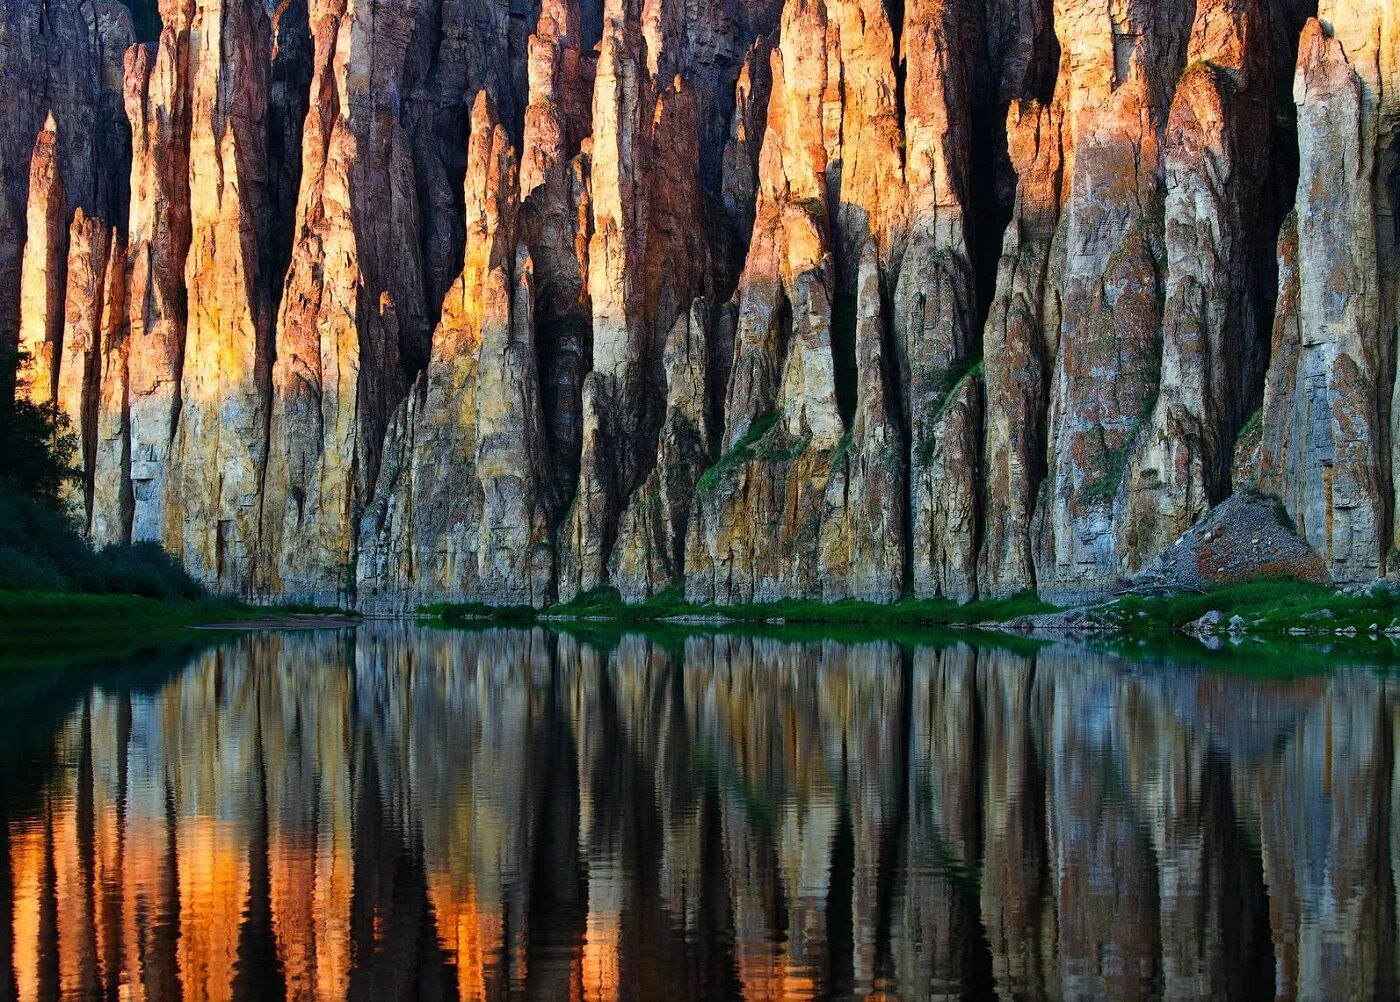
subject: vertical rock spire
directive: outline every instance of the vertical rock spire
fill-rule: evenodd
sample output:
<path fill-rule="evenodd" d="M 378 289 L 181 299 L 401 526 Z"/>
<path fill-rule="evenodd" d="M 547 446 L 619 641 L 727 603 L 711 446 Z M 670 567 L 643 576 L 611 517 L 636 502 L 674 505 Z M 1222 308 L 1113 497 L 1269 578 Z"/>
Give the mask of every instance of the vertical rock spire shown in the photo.
<path fill-rule="evenodd" d="M 566 599 L 603 585 L 619 514 L 639 479 L 642 440 L 650 407 L 646 387 L 643 271 L 647 241 L 647 219 L 644 184 L 648 146 L 645 132 L 652 106 L 651 83 L 643 57 L 644 44 L 633 20 L 618 5 L 608 6 L 594 92 L 591 173 L 593 228 L 588 257 L 588 287 L 592 305 L 593 363 L 582 390 L 582 450 L 577 496 L 560 537 L 560 595 Z"/>
<path fill-rule="evenodd" d="M 519 169 L 517 156 L 486 92 L 481 92 L 473 108 L 464 201 L 467 242 L 463 271 L 446 296 L 429 366 L 392 421 L 374 499 L 362 521 L 358 573 L 361 600 L 370 604 L 412 605 L 417 595 L 540 606 L 552 597 L 552 556 L 548 539 L 550 500 L 544 429 L 533 329 L 532 264 L 519 245 Z"/>
<path fill-rule="evenodd" d="M 0 343 L 15 347 L 28 305 L 21 309 L 22 257 L 27 240 L 27 206 L 33 205 L 29 182 L 36 134 L 43 130 L 46 118 L 53 118 L 61 139 L 54 152 L 54 172 L 62 180 L 64 213 L 59 223 L 65 230 L 75 208 L 118 227 L 124 226 L 127 196 L 126 164 L 131 151 L 122 111 L 122 59 L 133 38 L 130 13 L 125 4 L 84 0 L 51 0 L 45 3 L 10 3 L 0 14 L 0 93 L 6 95 L 0 105 Z"/>
<path fill-rule="evenodd" d="M 518 245 L 518 160 L 503 127 L 492 121 L 481 97 L 473 116 L 473 141 L 469 158 L 469 176 L 485 178 L 485 187 L 468 191 L 467 211 L 469 254 L 478 244 L 491 247 L 481 294 L 486 297 L 481 323 L 475 421 L 477 430 L 475 464 L 483 502 L 476 567 L 480 594 L 502 604 L 540 606 L 552 598 L 554 562 L 550 532 L 552 493 L 535 335 L 533 265 L 527 249 Z"/>
<path fill-rule="evenodd" d="M 667 412 L 659 437 L 654 467 L 622 516 L 610 574 L 625 601 L 642 601 L 654 597 L 683 581 L 685 530 L 697 484 L 713 459 L 709 429 L 709 364 L 707 340 L 712 326 L 710 312 L 704 300 L 698 300 L 674 324 L 665 347 L 664 364 L 667 380 Z"/>
<path fill-rule="evenodd" d="M 106 265 L 106 286 L 102 317 L 92 479 L 91 519 L 89 537 L 94 546 L 120 545 L 131 542 L 133 504 L 131 475 L 130 400 L 130 324 L 127 301 L 130 284 L 128 247 L 114 230 Z"/>
<path fill-rule="evenodd" d="M 190 190 L 189 17 L 177 10 L 165 10 L 166 25 L 155 47 L 136 46 L 127 53 L 125 93 L 133 150 L 128 252 L 127 426 L 128 446 L 104 453 L 108 461 L 126 453 L 129 466 L 123 471 L 103 471 L 99 476 L 128 481 L 132 500 L 131 524 L 118 531 L 121 519 L 105 519 L 112 531 L 95 535 L 97 540 L 111 543 L 125 536 L 138 541 L 165 541 L 174 443 L 180 412 L 188 307 L 185 267 L 191 239 Z M 122 422 L 108 417 L 109 426 L 120 427 Z"/>
<path fill-rule="evenodd" d="M 64 318 L 64 334 L 57 376 L 56 404 L 67 419 L 77 442 L 77 465 L 82 477 L 69 486 L 68 508 L 74 522 L 86 534 L 91 524 L 91 507 L 97 447 L 104 325 L 108 320 L 107 299 L 113 287 L 108 277 L 108 269 L 122 270 L 125 262 L 111 257 L 120 250 L 113 228 L 77 209 L 70 228 Z"/>
<path fill-rule="evenodd" d="M 940 556 L 949 545 L 963 552 L 977 547 L 976 505 L 951 525 L 941 507 L 952 493 L 965 494 L 978 464 L 980 441 L 958 452 L 957 459 L 972 464 L 965 468 L 945 465 L 954 458 L 942 449 L 950 431 L 943 419 L 964 412 L 949 406 L 976 353 L 977 311 L 971 255 L 967 234 L 972 162 L 970 56 L 973 22 L 981 14 L 963 0 L 916 0 L 906 5 L 902 38 L 906 101 L 904 114 L 907 239 L 893 292 L 893 336 L 898 355 L 910 441 L 909 509 L 913 592 L 921 596 L 975 594 L 975 562 L 959 557 L 957 580 L 948 579 L 949 565 Z M 980 390 L 963 404 L 980 407 Z"/>
<path fill-rule="evenodd" d="M 261 242 L 266 236 L 265 202 L 268 23 L 263 7 L 238 0 L 197 0 L 189 34 L 191 244 L 184 271 L 188 300 L 188 325 L 181 377 L 181 409 L 166 511 L 166 544 L 198 579 L 225 592 L 249 593 L 252 588 L 266 450 L 272 344 L 271 300 L 264 276 L 259 271 Z"/>
<path fill-rule="evenodd" d="M 1067 193 L 1062 224 L 1065 253 L 1058 357 L 1052 378 L 1049 488 L 1038 508 L 1037 581 L 1045 594 L 1070 598 L 1103 591 L 1126 568 L 1117 547 L 1131 451 L 1154 406 L 1159 388 L 1164 200 L 1162 133 L 1173 88 L 1184 66 L 1192 3 L 1137 0 L 1116 7 L 1086 0 L 1056 0 L 1056 29 L 1063 50 L 1056 100 L 1063 106 Z"/>
<path fill-rule="evenodd" d="M 1129 572 L 1149 562 L 1230 493 L 1229 471 L 1234 437 L 1261 395 L 1267 348 L 1265 313 L 1269 297 L 1260 275 L 1268 275 L 1265 198 L 1272 134 L 1272 69 L 1262 12 L 1255 0 L 1215 0 L 1198 4 L 1188 51 L 1188 67 L 1178 83 L 1166 126 L 1162 157 L 1165 175 L 1165 269 L 1160 392 L 1128 459 L 1126 510 L 1119 526 L 1119 547 Z"/>
<path fill-rule="evenodd" d="M 736 223 L 741 243 L 746 247 L 752 232 L 758 181 L 759 159 L 767 123 L 767 110 L 772 88 L 771 59 L 772 46 L 765 37 L 755 41 L 746 54 L 735 89 L 735 108 L 723 152 L 722 171 L 722 201 L 727 212 Z"/>
<path fill-rule="evenodd" d="M 656 454 L 656 438 L 665 413 L 663 358 L 665 338 L 696 296 L 709 291 L 711 234 L 699 179 L 701 126 L 693 93 L 684 79 L 665 75 L 683 64 L 681 12 L 671 0 L 647 3 L 640 13 L 646 36 L 626 3 L 607 6 L 594 92 L 590 190 L 593 222 L 588 255 L 588 289 L 592 310 L 593 366 L 582 389 L 582 447 L 577 496 L 560 534 L 560 593 L 565 599 L 605 584 L 619 522 L 630 499 L 646 478 Z"/>
<path fill-rule="evenodd" d="M 21 374 L 21 391 L 34 403 L 47 404 L 55 399 L 63 334 L 68 235 L 68 219 L 63 181 L 58 164 L 58 129 L 51 112 L 34 143 L 29 179 L 28 236 L 23 252 L 20 288 L 19 350 L 28 358 L 28 371 Z"/>
<path fill-rule="evenodd" d="M 315 0 L 310 13 L 315 52 L 314 102 L 305 127 L 297 233 L 277 324 L 277 361 L 272 374 L 272 407 L 266 494 L 262 506 L 265 589 L 271 594 L 335 601 L 353 588 L 356 522 L 372 491 L 387 421 L 406 391 L 400 345 L 420 342 L 424 315 L 417 198 L 409 136 L 396 117 L 396 100 L 418 4 L 367 5 L 361 0 Z"/>
<path fill-rule="evenodd" d="M 687 536 L 687 596 L 706 602 L 742 602 L 816 593 L 821 513 L 832 453 L 845 433 L 837 399 L 831 314 L 837 287 L 830 229 L 840 143 L 840 117 L 825 110 L 840 110 L 839 26 L 821 0 L 789 0 L 782 15 L 781 43 L 772 56 L 772 93 L 759 168 L 759 186 L 752 240 L 738 291 L 738 314 L 720 465 L 701 482 Z"/>
<path fill-rule="evenodd" d="M 1007 122 L 1009 158 L 1019 179 L 1012 220 L 1006 232 L 993 303 L 982 335 L 986 400 L 984 451 L 984 532 L 978 571 L 979 592 L 990 597 L 1007 597 L 1035 587 L 1036 580 L 1032 546 L 1032 519 L 1046 468 L 1046 429 L 1050 371 L 1058 346 L 1059 335 L 1052 267 L 1052 246 L 1059 221 L 1063 163 L 1060 107 L 1029 100 L 1012 103 Z"/>
<path fill-rule="evenodd" d="M 1385 571 L 1390 513 L 1388 431 L 1382 420 L 1390 400 L 1385 381 L 1392 371 L 1395 337 L 1386 287 L 1394 288 L 1395 243 L 1386 178 L 1378 173 L 1381 160 L 1394 155 L 1393 136 L 1400 85 L 1391 44 L 1388 56 L 1384 40 L 1396 38 L 1393 16 L 1363 5 L 1336 4 L 1336 28 L 1314 19 L 1305 27 L 1299 51 L 1293 96 L 1298 108 L 1300 167 L 1295 225 L 1281 242 L 1279 310 L 1265 400 L 1261 488 L 1281 498 L 1299 530 L 1328 561 L 1334 578 L 1346 582 L 1365 581 Z"/>
<path fill-rule="evenodd" d="M 852 425 L 833 455 L 831 475 L 827 483 L 821 529 L 821 596 L 827 600 L 857 599 L 885 603 L 896 601 L 902 593 L 908 553 L 906 538 L 908 464 L 896 409 L 895 368 L 885 356 L 886 335 L 880 286 L 879 254 L 872 239 L 861 256 L 858 282 L 855 290 L 854 359 L 857 371 L 857 395 Z"/>
<path fill-rule="evenodd" d="M 581 448 L 581 390 L 590 348 L 591 308 L 587 283 L 592 214 L 589 199 L 589 157 L 580 150 L 591 129 L 591 97 L 594 63 L 582 51 L 583 23 L 577 0 L 545 0 L 536 31 L 529 41 L 529 100 L 525 115 L 520 187 L 524 202 L 522 228 L 535 265 L 536 319 L 547 427 L 554 467 L 554 490 L 561 499 L 573 494 Z"/>

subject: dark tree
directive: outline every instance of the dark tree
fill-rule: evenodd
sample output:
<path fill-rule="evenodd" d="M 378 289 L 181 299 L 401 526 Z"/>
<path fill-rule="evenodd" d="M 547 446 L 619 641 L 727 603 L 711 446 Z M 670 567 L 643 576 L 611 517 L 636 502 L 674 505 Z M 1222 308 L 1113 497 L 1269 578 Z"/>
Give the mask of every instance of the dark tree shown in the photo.
<path fill-rule="evenodd" d="M 63 487 L 81 476 L 75 465 L 77 441 L 67 419 L 53 403 L 38 405 L 24 398 L 22 393 L 0 395 L 0 485 L 57 510 Z M 23 375 L 28 359 L 11 349 L 0 347 L 0 369 L 11 377 L 2 381 L 7 384 L 24 383 Z"/>

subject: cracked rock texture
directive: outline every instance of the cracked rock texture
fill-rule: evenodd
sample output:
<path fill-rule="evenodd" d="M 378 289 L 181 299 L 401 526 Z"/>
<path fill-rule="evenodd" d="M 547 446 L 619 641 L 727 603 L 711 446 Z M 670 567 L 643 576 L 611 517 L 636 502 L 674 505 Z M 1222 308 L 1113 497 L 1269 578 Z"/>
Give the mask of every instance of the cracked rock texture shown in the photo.
<path fill-rule="evenodd" d="M 1033 589 L 1058 600 L 1102 594 L 1131 579 L 1242 490 L 1276 500 L 1331 578 L 1351 585 L 1397 572 L 1400 314 L 1400 7 L 1371 0 L 705 0 L 159 0 L 159 34 L 138 42 L 126 3 L 17 0 L 0 16 L 0 340 L 29 357 L 12 390 L 60 408 L 77 434 L 81 472 L 67 507 L 93 542 L 159 541 L 213 589 L 251 597 L 403 610 L 434 601 L 543 605 L 609 587 L 631 602 L 681 590 L 694 601 L 1003 596 Z"/>

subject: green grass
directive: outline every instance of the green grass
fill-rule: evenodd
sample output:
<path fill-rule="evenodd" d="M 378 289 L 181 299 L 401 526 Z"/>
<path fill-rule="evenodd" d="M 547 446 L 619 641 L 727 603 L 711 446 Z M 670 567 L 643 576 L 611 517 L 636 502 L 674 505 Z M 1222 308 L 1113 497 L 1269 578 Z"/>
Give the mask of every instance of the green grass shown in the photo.
<path fill-rule="evenodd" d="M 346 613 L 307 605 L 257 607 L 211 595 L 168 554 L 153 542 L 92 550 L 63 514 L 8 487 L 0 486 L 0 634 L 9 650 L 70 642 L 79 646 L 96 642 L 94 631 L 173 629 L 219 622 L 241 622 L 305 614 Z M 20 634 L 30 638 L 21 645 Z"/>
<path fill-rule="evenodd" d="M 191 643 L 192 628 L 225 625 L 234 628 L 268 620 L 329 613 L 354 617 L 358 614 L 309 606 L 260 607 L 221 598 L 167 601 L 127 595 L 95 595 L 91 594 L 0 591 L 0 676 L 15 668 L 33 669 L 112 658 L 122 653 L 149 650 L 156 647 Z"/>
<path fill-rule="evenodd" d="M 1255 410 L 1246 420 L 1239 430 L 1237 437 L 1239 439 L 1243 439 L 1252 434 L 1259 428 L 1262 420 L 1262 407 Z"/>
<path fill-rule="evenodd" d="M 421 615 L 449 622 L 465 622 L 488 620 L 505 623 L 516 623 L 529 624 L 535 622 L 541 615 L 539 611 L 527 606 L 493 606 L 481 603 L 437 603 L 420 607 L 417 611 Z"/>
<path fill-rule="evenodd" d="M 253 620 L 275 613 L 220 599 L 206 598 L 195 600 L 165 601 L 130 595 L 101 595 L 70 593 L 0 591 L 0 631 L 7 634 L 16 631 L 33 633 L 90 629 L 180 627 L 223 621 Z"/>
<path fill-rule="evenodd" d="M 892 605 L 855 601 L 828 602 L 797 600 L 724 606 L 687 603 L 680 589 L 673 589 L 642 603 L 627 605 L 614 588 L 601 588 L 541 612 L 522 608 L 500 609 L 477 605 L 441 605 L 422 608 L 421 613 L 450 622 L 490 619 L 511 622 L 533 622 L 545 617 L 632 623 L 656 623 L 679 617 L 720 617 L 734 624 L 776 624 L 905 628 L 927 628 L 999 622 L 1056 609 L 1028 593 L 1009 598 L 960 604 L 946 599 L 908 599 Z"/>
<path fill-rule="evenodd" d="M 1148 637 L 1176 633 L 1211 610 L 1221 612 L 1227 621 L 1236 614 L 1245 620 L 1247 633 L 1256 636 L 1287 636 L 1290 629 L 1299 628 L 1332 633 L 1337 629 L 1354 628 L 1360 633 L 1367 634 L 1374 623 L 1381 631 L 1400 621 L 1400 595 L 1380 587 L 1359 595 L 1347 595 L 1332 586 L 1284 579 L 1262 579 L 1242 584 L 1226 586 L 1199 593 L 1158 596 L 1124 596 L 1104 612 L 1124 635 Z"/>

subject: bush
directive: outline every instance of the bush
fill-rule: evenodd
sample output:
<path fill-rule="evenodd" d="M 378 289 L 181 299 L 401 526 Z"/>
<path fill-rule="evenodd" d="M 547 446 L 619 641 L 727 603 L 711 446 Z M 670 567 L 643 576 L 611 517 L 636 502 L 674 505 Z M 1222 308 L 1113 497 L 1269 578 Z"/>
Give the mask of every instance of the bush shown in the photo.
<path fill-rule="evenodd" d="M 195 600 L 205 597 L 204 589 L 167 553 L 155 543 L 142 543 L 133 545 L 108 547 L 95 554 L 96 581 L 100 581 L 103 591 L 164 600 Z"/>
<path fill-rule="evenodd" d="M 28 365 L 28 357 L 14 350 L 0 347 L 0 486 L 55 509 L 59 506 L 64 487 L 81 477 L 76 465 L 77 440 L 65 416 L 59 412 L 55 404 L 39 405 L 10 392 L 16 383 L 27 384 L 24 372 Z"/>
<path fill-rule="evenodd" d="M 133 595 L 165 601 L 200 599 L 205 595 L 203 588 L 182 569 L 174 559 L 153 543 L 108 547 L 96 553 L 88 547 L 65 517 L 54 509 L 0 485 L 0 592 L 35 591 Z"/>
<path fill-rule="evenodd" d="M 75 466 L 76 440 L 63 416 L 51 405 L 38 406 L 21 397 L 9 399 L 0 391 L 0 592 L 59 592 L 137 596 L 165 601 L 201 599 L 206 592 L 160 547 L 149 543 L 109 547 L 94 553 L 63 512 L 63 488 L 81 477 Z M 25 356 L 11 350 L 0 355 L 0 383 L 24 382 Z"/>

